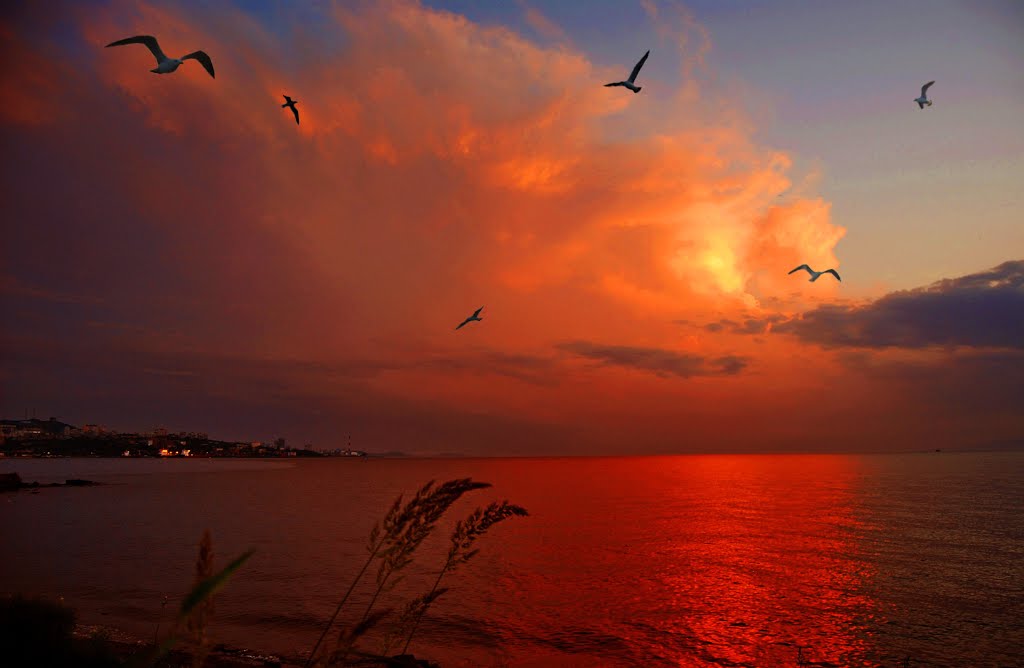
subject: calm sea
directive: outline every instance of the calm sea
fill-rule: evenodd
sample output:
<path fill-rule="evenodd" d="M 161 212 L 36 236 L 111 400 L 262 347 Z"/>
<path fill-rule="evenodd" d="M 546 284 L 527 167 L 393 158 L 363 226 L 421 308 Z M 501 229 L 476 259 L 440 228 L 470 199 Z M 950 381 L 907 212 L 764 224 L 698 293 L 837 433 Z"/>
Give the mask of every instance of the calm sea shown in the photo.
<path fill-rule="evenodd" d="M 367 533 L 399 492 L 411 492 L 427 480 L 472 477 L 495 485 L 462 499 L 442 531 L 428 539 L 414 567 L 382 604 L 397 607 L 427 589 L 443 558 L 450 524 L 480 504 L 503 497 L 527 507 L 532 516 L 507 521 L 482 539 L 478 556 L 444 583 L 452 589 L 431 609 L 409 651 L 455 666 L 796 666 L 797 651 L 819 666 L 899 666 L 908 655 L 912 666 L 1024 666 L 1024 453 L 933 453 L 877 456 L 697 456 L 626 458 L 259 461 L 251 460 L 0 460 L 0 472 L 17 471 L 27 480 L 50 481 L 79 476 L 112 484 L 93 488 L 57 488 L 0 495 L 0 591 L 61 596 L 79 610 L 81 622 L 118 628 L 142 638 L 151 636 L 162 613 L 165 627 L 178 599 L 188 588 L 201 531 L 210 528 L 219 565 L 252 546 L 257 552 L 221 593 L 210 632 L 214 641 L 295 656 L 307 651 L 364 559 Z M 360 615 L 370 596 L 368 581 L 352 602 L 351 612 Z"/>

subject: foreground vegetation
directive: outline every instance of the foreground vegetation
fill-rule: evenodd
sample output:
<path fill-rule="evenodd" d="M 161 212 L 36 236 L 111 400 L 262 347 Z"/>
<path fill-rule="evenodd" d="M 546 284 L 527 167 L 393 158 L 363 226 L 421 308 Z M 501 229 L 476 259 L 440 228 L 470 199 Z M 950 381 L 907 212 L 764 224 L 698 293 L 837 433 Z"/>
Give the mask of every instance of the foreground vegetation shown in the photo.
<path fill-rule="evenodd" d="M 122 665 L 104 637 L 79 638 L 74 635 L 76 617 L 74 611 L 58 603 L 19 596 L 14 596 L 0 600 L 0 647 L 3 651 L 2 664 L 13 666 L 37 666 L 41 668 L 62 668 L 68 666 L 79 666 L 83 668 L 112 668 Z"/>
<path fill-rule="evenodd" d="M 430 589 L 402 606 L 379 607 L 423 544 L 452 505 L 467 493 L 491 486 L 465 477 L 436 485 L 431 480 L 405 502 L 401 494 L 368 536 L 366 561 L 346 590 L 305 660 L 306 668 L 349 665 L 429 668 L 436 665 L 407 653 L 421 621 L 433 603 L 449 590 L 440 583 L 479 553 L 475 542 L 501 521 L 529 514 L 524 508 L 505 501 L 490 503 L 457 522 L 449 540 L 449 550 Z M 257 664 L 231 660 L 222 654 L 212 655 L 208 629 L 214 614 L 214 596 L 255 552 L 249 550 L 215 573 L 213 543 L 208 531 L 200 541 L 192 589 L 184 596 L 172 625 L 161 634 L 159 625 L 150 644 L 133 646 L 115 643 L 100 635 L 82 638 L 75 635 L 75 612 L 62 604 L 17 596 L 0 600 L 0 643 L 4 665 L 49 667 L 78 666 L 85 668 L 164 668 L 186 666 L 282 665 L 268 660 Z M 349 613 L 349 620 L 341 621 L 352 593 L 375 565 L 377 573 L 371 584 L 373 595 L 365 609 Z M 373 631 L 379 637 L 378 651 L 368 651 L 358 643 Z M 391 650 L 400 646 L 402 654 L 390 655 Z"/>

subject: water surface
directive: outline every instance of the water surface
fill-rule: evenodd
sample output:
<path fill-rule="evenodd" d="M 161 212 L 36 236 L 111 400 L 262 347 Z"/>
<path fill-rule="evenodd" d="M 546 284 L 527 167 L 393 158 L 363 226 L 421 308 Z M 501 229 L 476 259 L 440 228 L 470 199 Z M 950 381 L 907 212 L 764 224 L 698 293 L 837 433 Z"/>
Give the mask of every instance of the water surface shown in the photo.
<path fill-rule="evenodd" d="M 95 488 L 55 488 L 0 496 L 0 591 L 60 596 L 79 609 L 81 622 L 115 627 L 144 638 L 152 635 L 166 595 L 172 601 L 162 613 L 165 625 L 176 601 L 189 588 L 199 535 L 209 528 L 220 564 L 252 546 L 258 552 L 220 595 L 211 631 L 214 641 L 294 655 L 307 651 L 365 557 L 368 532 L 399 492 L 410 492 L 427 480 L 469 476 L 495 485 L 459 502 L 442 531 L 429 539 L 404 581 L 381 603 L 389 608 L 427 590 L 442 562 L 450 525 L 480 504 L 503 497 L 527 507 L 532 516 L 501 524 L 480 542 L 480 555 L 444 583 L 452 588 L 431 610 L 410 650 L 452 666 L 793 666 L 800 646 L 805 657 L 824 666 L 897 666 L 908 655 L 916 666 L 1014 666 L 1024 644 L 1024 453 L 933 453 L 877 456 L 816 455 L 434 460 L 156 460 L 122 459 L 0 460 L 0 472 L 17 471 L 27 480 L 53 481 L 75 476 L 111 483 Z M 360 615 L 370 596 L 369 583 L 354 596 L 351 613 Z M 377 649 L 379 637 L 370 637 L 366 648 Z"/>

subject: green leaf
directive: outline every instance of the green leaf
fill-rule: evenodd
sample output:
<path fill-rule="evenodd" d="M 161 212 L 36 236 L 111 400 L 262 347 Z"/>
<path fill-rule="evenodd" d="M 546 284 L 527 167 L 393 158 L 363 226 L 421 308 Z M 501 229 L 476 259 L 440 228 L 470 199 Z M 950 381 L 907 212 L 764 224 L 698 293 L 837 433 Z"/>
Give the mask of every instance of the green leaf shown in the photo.
<path fill-rule="evenodd" d="M 255 549 L 250 549 L 234 560 L 218 573 L 196 584 L 183 601 L 179 615 L 180 620 L 188 617 L 196 607 L 222 587 L 236 570 L 240 568 L 254 553 Z"/>

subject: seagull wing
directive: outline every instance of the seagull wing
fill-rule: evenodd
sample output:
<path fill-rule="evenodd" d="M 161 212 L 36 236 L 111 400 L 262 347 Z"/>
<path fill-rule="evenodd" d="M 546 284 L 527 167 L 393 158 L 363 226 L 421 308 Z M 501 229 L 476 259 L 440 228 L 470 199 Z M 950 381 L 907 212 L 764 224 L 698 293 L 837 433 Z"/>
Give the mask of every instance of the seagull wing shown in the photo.
<path fill-rule="evenodd" d="M 637 63 L 634 67 L 632 71 L 628 80 L 630 83 L 634 83 L 637 76 L 640 70 L 646 61 L 649 55 L 650 51 L 648 50 L 644 55 Z"/>
<path fill-rule="evenodd" d="M 180 59 L 183 61 L 187 59 L 194 59 L 201 63 L 212 78 L 215 78 L 214 67 L 211 58 L 203 51 L 199 50 L 184 56 Z"/>
<path fill-rule="evenodd" d="M 289 105 L 294 115 L 297 126 L 299 123 L 299 114 L 296 107 L 293 102 L 293 104 Z"/>
<path fill-rule="evenodd" d="M 468 323 L 471 321 L 468 317 L 466 320 L 465 320 L 456 327 L 455 330 L 459 330 L 460 329 Z"/>
<path fill-rule="evenodd" d="M 148 35 L 141 35 L 126 38 L 112 42 L 105 47 L 110 47 L 131 44 L 143 44 L 150 50 L 156 59 L 158 64 L 168 59 L 161 49 L 156 38 Z"/>
<path fill-rule="evenodd" d="M 833 269 L 829 269 L 822 272 L 823 274 L 830 273 L 835 276 L 837 280 L 841 281 L 841 279 L 838 273 Z"/>
<path fill-rule="evenodd" d="M 475 311 L 472 316 L 473 318 L 477 318 L 484 307 L 481 307 Z"/>
<path fill-rule="evenodd" d="M 921 97 L 925 97 L 928 89 L 930 87 L 935 83 L 935 81 L 931 81 L 922 86 L 921 93 Z"/>
<path fill-rule="evenodd" d="M 802 269 L 806 270 L 810 273 L 813 272 L 807 264 L 803 264 L 799 266 L 787 273 L 791 274 L 798 271 Z"/>
<path fill-rule="evenodd" d="M 603 85 L 606 87 L 623 86 L 625 82 L 616 82 L 612 83 L 610 83 Z"/>

